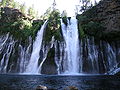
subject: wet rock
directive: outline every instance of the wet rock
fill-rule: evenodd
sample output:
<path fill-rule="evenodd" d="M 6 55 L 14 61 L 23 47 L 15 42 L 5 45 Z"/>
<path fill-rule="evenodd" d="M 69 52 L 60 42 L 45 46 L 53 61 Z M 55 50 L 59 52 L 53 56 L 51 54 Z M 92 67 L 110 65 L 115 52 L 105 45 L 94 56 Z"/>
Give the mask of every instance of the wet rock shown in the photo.
<path fill-rule="evenodd" d="M 40 85 L 38 86 L 37 86 L 36 90 L 48 90 L 46 86 Z"/>
<path fill-rule="evenodd" d="M 68 86 L 68 87 L 63 90 L 78 90 L 78 88 L 74 86 Z"/>
<path fill-rule="evenodd" d="M 43 62 L 41 73 L 44 74 L 49 74 L 49 75 L 53 74 L 57 74 L 57 66 L 55 62 L 55 49 L 53 45 L 53 48 L 50 49 L 48 53 L 47 57 L 44 63 Z"/>
<path fill-rule="evenodd" d="M 115 74 L 116 76 L 120 76 L 120 70 L 119 72 Z"/>

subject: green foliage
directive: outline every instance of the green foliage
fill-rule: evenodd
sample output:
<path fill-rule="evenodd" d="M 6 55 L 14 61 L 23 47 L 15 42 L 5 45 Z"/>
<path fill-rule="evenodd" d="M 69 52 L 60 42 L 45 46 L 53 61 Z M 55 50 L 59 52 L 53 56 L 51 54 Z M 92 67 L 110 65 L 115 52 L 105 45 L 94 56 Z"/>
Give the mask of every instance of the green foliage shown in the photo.
<path fill-rule="evenodd" d="M 62 40 L 61 37 L 60 29 L 61 31 L 60 22 L 60 14 L 58 10 L 54 10 L 50 13 L 49 18 L 49 20 L 47 25 L 46 28 L 45 33 L 46 37 L 45 35 L 44 39 L 46 42 L 47 44 L 50 40 L 51 42 L 52 36 L 53 36 L 56 38 L 54 39 L 59 41 Z"/>
<path fill-rule="evenodd" d="M 2 0 L 1 2 L 1 6 L 5 7 L 6 5 L 7 0 Z"/>
<path fill-rule="evenodd" d="M 94 21 L 93 21 L 86 16 L 78 15 L 77 16 L 78 21 L 78 25 L 79 33 L 80 37 L 84 38 L 86 35 L 89 35 L 101 37 L 102 31 L 104 31 L 104 29 L 105 29 L 101 23 Z"/>
<path fill-rule="evenodd" d="M 86 35 L 84 31 L 84 28 L 82 26 L 83 22 L 86 22 L 88 20 L 86 16 L 77 15 L 77 17 L 76 17 L 78 21 L 78 31 L 81 38 L 84 38 Z"/>
<path fill-rule="evenodd" d="M 49 18 L 52 11 L 51 7 L 49 7 L 43 15 L 42 14 L 40 18 L 43 20 L 48 19 Z"/>
<path fill-rule="evenodd" d="M 31 29 L 32 31 L 32 35 L 30 35 L 34 38 L 32 39 L 35 39 L 37 33 L 40 28 L 43 24 L 45 22 L 41 21 L 38 21 L 40 22 L 33 22 L 32 25 Z"/>
<path fill-rule="evenodd" d="M 84 23 L 88 23 L 88 19 L 89 20 L 86 16 L 79 15 L 78 13 L 77 17 L 78 21 L 80 24 Z"/>
<path fill-rule="evenodd" d="M 30 36 L 32 31 L 31 30 L 32 25 L 31 22 L 27 20 L 20 19 L 14 22 L 7 22 L 3 24 L 3 26 L 2 26 L 0 31 L 1 31 L 1 33 L 7 33 L 7 32 L 10 32 L 15 37 L 19 39 L 25 39 L 27 37 Z M 0 24 L 2 24 L 1 22 Z M 1 26 L 1 25 L 0 26 Z"/>
<path fill-rule="evenodd" d="M 12 8 L 15 2 L 13 1 L 15 0 L 2 0 L 1 2 L 1 6 L 5 7 L 8 6 L 6 7 L 11 7 Z"/>
<path fill-rule="evenodd" d="M 91 0 L 80 0 L 81 3 L 82 1 L 81 11 L 85 11 L 91 8 L 92 7 L 91 2 Z"/>
<path fill-rule="evenodd" d="M 14 2 L 13 4 L 13 8 L 18 9 L 20 9 L 20 4 L 18 2 Z"/>
<path fill-rule="evenodd" d="M 29 7 L 28 11 L 28 15 L 32 17 L 33 18 L 35 18 L 35 11 L 33 6 L 31 7 Z"/>
<path fill-rule="evenodd" d="M 96 36 L 96 34 L 99 38 L 101 35 L 99 34 L 101 34 L 104 29 L 104 28 L 101 23 L 91 21 L 86 24 L 82 25 L 82 27 L 84 31 L 85 32 L 90 35 Z"/>
<path fill-rule="evenodd" d="M 20 3 L 13 0 L 3 0 L 0 2 L 0 6 L 4 7 L 8 7 L 16 9 L 18 9 L 23 13 L 27 15 L 28 13 L 28 17 L 29 15 L 31 19 L 38 18 L 38 12 L 35 11 L 33 6 L 28 8 L 28 10 L 25 5 L 26 4 L 18 4 Z"/>
<path fill-rule="evenodd" d="M 11 22 L 7 23 L 7 22 L 2 25 L 4 26 L 0 29 L 0 33 L 5 33 L 9 32 L 17 39 L 19 39 L 23 41 L 27 39 L 25 38 L 29 38 L 27 37 L 32 36 L 34 40 L 37 33 L 38 29 L 39 30 L 43 23 L 43 21 L 36 23 L 32 24 L 29 20 L 18 19 L 20 20 L 18 20 L 14 22 L 13 22 L 9 23 Z"/>
<path fill-rule="evenodd" d="M 77 26 L 79 27 L 79 34 L 81 38 L 84 38 L 86 35 L 81 25 Z"/>
<path fill-rule="evenodd" d="M 7 0 L 6 5 L 9 7 L 13 7 L 14 1 L 15 0 Z"/>
<path fill-rule="evenodd" d="M 21 4 L 23 5 L 20 5 L 20 11 L 25 14 L 26 10 L 26 8 L 25 4 Z"/>

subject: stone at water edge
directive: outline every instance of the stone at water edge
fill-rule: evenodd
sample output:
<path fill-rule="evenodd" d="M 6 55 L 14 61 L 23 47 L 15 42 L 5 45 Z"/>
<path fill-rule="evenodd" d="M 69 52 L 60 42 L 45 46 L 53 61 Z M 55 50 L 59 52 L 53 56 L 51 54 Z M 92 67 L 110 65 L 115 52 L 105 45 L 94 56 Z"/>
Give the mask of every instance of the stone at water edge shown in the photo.
<path fill-rule="evenodd" d="M 63 90 L 78 90 L 78 88 L 74 86 L 68 86 L 68 87 Z"/>
<path fill-rule="evenodd" d="M 48 88 L 46 86 L 40 85 L 36 87 L 36 90 L 48 90 Z"/>

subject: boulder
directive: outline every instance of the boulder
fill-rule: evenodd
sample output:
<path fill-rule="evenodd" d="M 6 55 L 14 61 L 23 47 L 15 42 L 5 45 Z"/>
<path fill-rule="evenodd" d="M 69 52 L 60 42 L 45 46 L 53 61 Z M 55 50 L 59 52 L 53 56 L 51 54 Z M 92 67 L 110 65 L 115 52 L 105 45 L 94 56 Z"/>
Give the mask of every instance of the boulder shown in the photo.
<path fill-rule="evenodd" d="M 46 86 L 40 85 L 36 87 L 36 90 L 48 90 Z"/>
<path fill-rule="evenodd" d="M 78 88 L 74 86 L 68 86 L 68 87 L 63 90 L 78 90 Z"/>

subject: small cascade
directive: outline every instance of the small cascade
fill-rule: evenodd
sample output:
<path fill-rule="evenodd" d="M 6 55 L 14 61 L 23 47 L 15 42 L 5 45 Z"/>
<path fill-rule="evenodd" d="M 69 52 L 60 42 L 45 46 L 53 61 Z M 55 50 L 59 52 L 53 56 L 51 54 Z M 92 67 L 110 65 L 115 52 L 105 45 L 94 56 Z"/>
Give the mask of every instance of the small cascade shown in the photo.
<path fill-rule="evenodd" d="M 43 39 L 44 30 L 47 24 L 47 19 L 44 24 L 42 26 L 40 30 L 38 31 L 36 39 L 33 45 L 33 49 L 30 60 L 25 72 L 23 73 L 37 74 L 39 73 L 39 68 L 38 63 L 40 55 L 39 57 L 39 54 L 41 49 L 42 43 L 42 39 L 43 41 L 42 37 Z"/>
<path fill-rule="evenodd" d="M 78 34 L 77 23 L 77 19 L 73 18 L 71 18 L 70 22 L 68 19 L 68 23 L 69 22 L 67 26 L 62 22 L 61 21 L 62 25 L 62 31 L 65 42 L 66 47 L 65 45 L 66 61 L 63 63 L 65 64 L 64 67 L 64 74 L 75 74 L 79 73 L 79 54 L 78 56 L 79 52 L 79 43 Z"/>
<path fill-rule="evenodd" d="M 13 38 L 13 36 L 8 33 L 9 34 L 1 35 L 0 38 L 0 73 L 21 73 L 25 70 L 26 66 L 26 64 L 29 64 L 27 63 L 26 63 L 29 59 L 31 51 L 30 50 L 32 43 L 31 41 L 33 40 L 29 40 L 27 45 L 26 46 L 26 47 L 20 44 L 20 42 L 19 42 Z"/>
<path fill-rule="evenodd" d="M 20 44 L 18 48 L 19 48 L 20 55 L 18 59 L 18 62 L 17 62 L 19 65 L 19 73 L 23 73 L 25 71 L 26 67 L 28 64 L 30 57 L 31 53 L 30 49 L 31 51 L 32 44 L 32 40 L 30 36 L 29 38 L 29 44 L 27 48 L 24 47 Z"/>
<path fill-rule="evenodd" d="M 8 33 L 6 38 L 2 38 L 5 39 L 2 44 L 3 46 L 4 44 L 6 48 L 7 48 L 5 53 L 4 53 L 2 58 L 0 62 L 0 71 L 3 73 L 7 73 L 8 61 L 9 63 L 10 56 L 15 44 L 15 43 L 14 39 L 13 41 L 11 36 L 10 38 Z M 9 44 L 5 45 L 5 42 L 8 40 Z M 8 36 L 9 37 L 9 41 L 8 38 Z"/>

